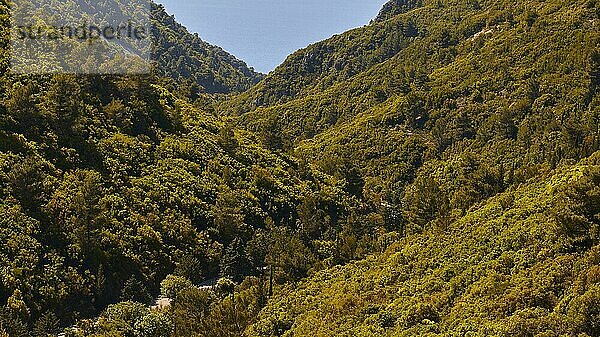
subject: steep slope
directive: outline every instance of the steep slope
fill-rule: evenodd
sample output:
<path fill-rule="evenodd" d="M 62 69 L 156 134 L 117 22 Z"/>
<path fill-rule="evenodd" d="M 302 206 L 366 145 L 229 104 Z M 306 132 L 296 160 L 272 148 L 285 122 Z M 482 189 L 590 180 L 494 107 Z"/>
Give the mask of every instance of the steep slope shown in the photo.
<path fill-rule="evenodd" d="M 158 291 L 160 282 L 169 274 L 183 275 L 196 283 L 222 275 L 237 280 L 260 271 L 269 252 L 261 246 L 269 243 L 263 236 L 272 235 L 281 243 L 307 250 L 304 256 L 278 277 L 293 279 L 303 277 L 315 258 L 306 245 L 343 220 L 343 208 L 352 203 L 335 181 L 315 171 L 301 167 L 294 159 L 263 149 L 252 134 L 231 127 L 226 121 L 181 101 L 148 78 L 90 79 L 62 76 L 17 79 L 4 75 L 1 88 L 0 153 L 0 283 L 0 330 L 12 336 L 28 336 L 27 331 L 51 318 L 56 322 L 49 332 L 73 323 L 75 319 L 94 315 L 109 304 L 130 299 L 149 304 Z M 301 237 L 293 230 L 304 223 L 303 211 L 313 215 L 332 211 L 339 210 L 336 218 L 326 222 L 332 227 L 313 228 Z M 252 254 L 246 252 L 249 246 L 256 247 Z M 315 201 L 306 206 L 306 199 Z"/>
<path fill-rule="evenodd" d="M 266 76 L 265 80 L 255 86 L 245 94 L 237 96 L 223 104 L 222 110 L 239 115 L 260 108 L 270 107 L 321 92 L 335 85 L 345 81 L 373 66 L 390 58 L 419 34 L 414 22 L 408 21 L 389 25 L 371 25 L 349 31 L 326 40 L 309 46 L 290 55 L 282 65 Z"/>
<path fill-rule="evenodd" d="M 425 0 L 421 1 L 390 1 L 372 24 L 334 37 L 293 54 L 282 66 L 248 91 L 216 105 L 218 114 L 200 99 L 191 105 L 180 93 L 202 90 L 225 92 L 244 87 L 252 73 L 225 54 L 190 35 L 158 6 L 156 14 L 165 75 L 176 79 L 177 85 L 155 75 L 127 77 L 19 76 L 7 74 L 7 5 L 0 1 L 3 38 L 0 42 L 0 287 L 0 336 L 52 335 L 81 318 L 101 317 L 78 321 L 77 335 L 167 336 L 174 331 L 183 336 L 250 336 L 415 335 L 598 335 L 598 290 L 600 98 L 597 91 L 600 83 L 600 0 L 570 1 Z M 169 309 L 151 311 L 146 307 L 159 290 L 174 301 Z M 209 290 L 197 286 L 220 275 L 238 282 L 222 281 Z"/>
<path fill-rule="evenodd" d="M 286 136 L 286 141 L 296 144 L 298 140 L 312 137 L 322 131 L 397 96 L 430 91 L 430 86 L 442 86 L 431 76 L 446 71 L 468 71 L 467 66 L 473 68 L 473 73 L 487 75 L 493 70 L 506 69 L 511 76 L 493 85 L 508 87 L 529 74 L 525 71 L 537 71 L 541 74 L 554 74 L 570 70 L 561 68 L 564 60 L 556 59 L 565 53 L 576 58 L 572 67 L 579 67 L 585 73 L 568 75 L 582 77 L 572 83 L 590 80 L 589 71 L 595 67 L 593 56 L 597 48 L 598 3 L 583 1 L 565 3 L 557 2 L 519 2 L 513 5 L 504 2 L 434 1 L 424 2 L 424 6 L 396 16 L 389 20 L 349 32 L 309 47 L 294 54 L 279 68 L 255 88 L 231 101 L 233 111 L 244 114 L 253 111 L 244 118 L 253 129 L 279 127 Z M 474 75 L 453 80 L 479 86 Z M 453 99 L 462 100 L 469 92 L 455 94 Z M 441 107 L 427 106 L 426 114 Z M 338 71 L 335 66 L 338 61 L 346 67 Z M 493 57 L 499 53 L 508 57 L 498 60 Z M 415 116 L 425 123 L 429 116 Z M 518 63 L 510 63 L 522 56 Z M 499 50 L 510 46 L 511 50 Z"/>
<path fill-rule="evenodd" d="M 324 63 L 325 71 L 280 82 L 275 73 L 302 64 L 292 58 L 254 89 L 269 93 L 298 84 L 300 89 L 268 100 L 266 104 L 247 104 L 252 90 L 231 101 L 242 125 L 260 132 L 269 147 L 286 149 L 330 174 L 340 177 L 356 187 L 350 191 L 379 214 L 384 227 L 408 238 L 387 254 L 408 251 L 415 259 L 387 262 L 388 254 L 344 267 L 330 269 L 296 288 L 289 288 L 263 312 L 261 321 L 250 330 L 249 335 L 412 335 L 437 334 L 522 335 L 531 331 L 553 335 L 585 333 L 597 336 L 597 281 L 581 285 L 597 263 L 597 153 L 591 161 L 595 173 L 587 171 L 587 162 L 555 173 L 554 178 L 539 180 L 557 167 L 568 166 L 599 151 L 599 134 L 600 3 L 596 1 L 424 1 L 416 8 L 406 2 L 390 2 L 373 24 L 307 48 L 312 51 L 341 39 L 368 41 L 372 31 L 395 32 L 399 45 L 391 55 L 345 78 Z M 485 271 L 514 253 L 525 265 L 497 278 Z M 349 56 L 343 47 L 325 53 L 330 57 L 373 60 L 370 41 L 360 49 L 366 53 Z M 576 267 L 574 273 L 561 274 L 562 259 Z M 333 71 L 335 80 L 322 84 L 320 75 Z M 578 178 L 582 165 L 592 178 L 583 177 L 581 189 Z M 400 27 L 413 27 L 417 33 L 407 36 Z M 552 215 L 562 209 L 575 212 L 569 216 Z M 513 240 L 524 240 L 513 247 L 502 244 Z M 557 190 L 544 190 L 545 185 L 560 186 Z M 500 312 L 490 311 L 499 302 Z M 559 190 L 574 189 L 566 196 Z M 526 225 L 521 221 L 534 214 Z M 546 208 L 547 203 L 559 206 Z"/>
<path fill-rule="evenodd" d="M 300 92 L 271 101 L 288 100 L 241 114 L 240 124 L 261 134 L 268 147 L 292 150 L 307 161 L 317 163 L 324 172 L 352 180 L 358 175 L 359 195 L 376 208 L 384 201 L 398 208 L 408 203 L 405 187 L 414 181 L 424 184 L 428 176 L 435 175 L 452 208 L 467 209 L 473 203 L 536 174 L 543 166 L 554 167 L 564 160 L 579 160 L 598 150 L 600 135 L 598 131 L 600 44 L 600 3 L 595 1 L 520 1 L 516 3 L 492 1 L 424 1 L 422 6 L 318 44 L 298 53 L 329 46 L 338 40 L 359 41 L 354 48 L 365 52 L 357 55 L 347 55 L 347 49 L 333 49 L 326 53 L 332 57 L 349 57 L 353 60 L 368 59 L 371 33 L 378 32 L 401 44 L 393 55 L 355 75 L 322 88 L 321 82 L 300 72 L 298 76 L 288 78 L 287 83 L 278 88 L 277 74 L 300 64 L 292 58 L 255 88 L 231 100 L 242 111 L 247 108 L 244 101 L 265 88 L 276 91 L 293 83 L 307 83 Z M 413 27 L 418 34 L 409 38 L 399 27 Z"/>
<path fill-rule="evenodd" d="M 152 61 L 152 66 L 159 76 L 170 78 L 183 89 L 197 95 L 201 93 L 219 93 L 242 92 L 264 77 L 251 69 L 244 63 L 220 48 L 202 41 L 197 34 L 192 34 L 165 11 L 164 7 L 149 0 L 144 0 L 129 2 L 121 0 L 102 2 L 83 0 L 68 0 L 66 1 L 47 1 L 36 6 L 28 6 L 28 1 L 16 1 L 13 16 L 19 26 L 45 22 L 51 25 L 78 25 L 78 15 L 98 25 L 102 21 L 111 22 L 125 20 L 131 20 L 149 26 L 151 33 L 148 39 L 100 39 L 95 42 L 91 50 L 71 39 L 63 39 L 61 48 L 68 48 L 69 52 L 62 55 L 45 55 L 47 64 L 40 60 L 23 61 L 24 68 L 33 63 L 33 72 L 52 66 L 52 62 L 68 72 L 80 72 L 88 67 L 87 71 L 92 73 L 105 66 L 109 66 L 118 73 L 128 70 L 120 67 L 133 67 L 134 54 L 142 55 Z M 52 49 L 51 45 L 37 46 L 32 41 L 28 41 L 21 58 L 17 57 L 12 60 L 26 59 L 31 50 L 26 50 L 40 47 Z M 111 60 L 97 52 L 98 50 L 119 55 Z M 13 54 L 20 52 L 20 48 L 13 48 Z M 72 63 L 78 66 L 72 68 Z M 52 22 L 58 18 L 58 22 Z"/>
<path fill-rule="evenodd" d="M 186 90 L 214 93 L 224 93 L 245 91 L 262 79 L 263 75 L 256 72 L 243 62 L 219 47 L 211 45 L 205 42 L 196 34 L 192 34 L 167 13 L 162 5 L 154 5 L 152 13 L 153 35 L 155 40 L 152 59 L 157 62 L 159 75 L 172 78 L 188 86 L 195 85 L 199 87 Z"/>
<path fill-rule="evenodd" d="M 199 103 L 195 105 L 161 87 L 165 80 L 155 75 L 133 76 L 16 75 L 8 72 L 8 37 L 9 15 L 7 2 L 0 3 L 1 34 L 0 39 L 0 336 L 38 336 L 55 335 L 78 319 L 95 316 L 113 302 L 132 300 L 149 304 L 159 291 L 160 284 L 168 274 L 176 274 L 197 284 L 222 275 L 238 280 L 262 271 L 275 246 L 296 247 L 294 251 L 279 250 L 277 257 L 287 261 L 276 275 L 281 280 L 294 280 L 305 276 L 317 259 L 310 245 L 328 232 L 334 236 L 345 219 L 345 209 L 355 203 L 344 191 L 341 183 L 283 154 L 270 151 L 261 146 L 253 134 L 235 127 L 226 119 L 218 116 Z M 312 219 L 313 214 L 333 214 L 330 218 Z M 301 259 L 295 256 L 298 250 L 303 252 Z"/>
<path fill-rule="evenodd" d="M 560 169 L 549 176 L 535 179 L 499 195 L 473 208 L 461 218 L 445 227 L 435 227 L 397 242 L 383 254 L 345 266 L 323 271 L 303 282 L 294 289 L 287 289 L 278 294 L 261 313 L 258 322 L 248 329 L 246 336 L 440 336 L 459 335 L 488 336 L 525 336 L 542 335 L 599 336 L 600 328 L 600 153 L 576 165 Z"/>

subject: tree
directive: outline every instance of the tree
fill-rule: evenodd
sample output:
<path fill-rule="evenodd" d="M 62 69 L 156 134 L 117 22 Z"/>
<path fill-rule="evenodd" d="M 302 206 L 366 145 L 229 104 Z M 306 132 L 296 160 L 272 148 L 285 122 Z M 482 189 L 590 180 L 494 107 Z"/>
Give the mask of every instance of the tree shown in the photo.
<path fill-rule="evenodd" d="M 417 230 L 422 229 L 431 221 L 448 215 L 449 211 L 449 201 L 447 197 L 440 187 L 437 181 L 433 178 L 420 176 L 416 180 L 407 190 L 403 202 L 404 206 L 405 218 L 409 221 L 417 226 Z"/>
<path fill-rule="evenodd" d="M 589 70 L 592 87 L 592 96 L 596 94 L 599 86 L 600 86 L 600 51 L 596 48 L 592 53 L 590 59 L 590 70 Z"/>
<path fill-rule="evenodd" d="M 17 288 L 13 293 L 8 299 L 7 302 L 6 307 L 11 314 L 22 319 L 26 321 L 29 317 L 30 313 L 29 309 L 24 301 L 21 291 Z"/>
<path fill-rule="evenodd" d="M 346 192 L 358 198 L 363 198 L 363 190 L 365 183 L 362 175 L 359 169 L 350 163 L 346 162 L 339 169 L 341 174 L 344 178 L 346 182 Z"/>
<path fill-rule="evenodd" d="M 27 210 L 33 212 L 40 212 L 41 205 L 45 204 L 49 198 L 51 193 L 51 188 L 56 179 L 52 176 L 56 169 L 49 163 L 41 158 L 29 157 L 28 158 L 14 165 L 8 174 L 8 185 L 12 194 L 21 204 Z"/>
<path fill-rule="evenodd" d="M 241 211 L 239 196 L 237 193 L 227 191 L 220 194 L 213 209 L 214 221 L 215 226 L 219 233 L 219 241 L 227 245 L 231 243 L 236 238 L 247 238 L 249 233 L 244 230 L 244 216 Z"/>
<path fill-rule="evenodd" d="M 169 315 L 165 313 L 156 311 L 153 311 L 148 314 L 135 323 L 134 327 L 135 331 L 135 337 L 170 337 L 174 330 L 174 326 L 172 320 Z"/>
<path fill-rule="evenodd" d="M 202 282 L 204 278 L 204 272 L 205 264 L 198 258 L 192 255 L 187 255 L 178 262 L 174 272 L 174 275 L 183 277 L 189 280 L 194 284 L 198 284 Z"/>
<path fill-rule="evenodd" d="M 183 277 L 171 275 L 168 275 L 161 283 L 161 296 L 165 298 L 176 299 L 178 294 L 182 291 L 194 287 L 191 281 Z"/>
<path fill-rule="evenodd" d="M 233 126 L 228 123 L 220 128 L 218 138 L 219 145 L 228 153 L 231 154 L 235 153 L 239 145 L 238 141 L 233 130 Z"/>
<path fill-rule="evenodd" d="M 82 253 L 84 257 L 94 264 L 99 262 L 97 258 L 100 251 L 99 241 L 99 232 L 102 228 L 101 205 L 100 200 L 106 195 L 101 176 L 97 171 L 85 170 L 78 170 L 65 175 L 61 185 L 55 191 L 45 208 L 51 215 L 54 224 L 58 226 L 58 230 L 68 236 L 75 249 Z"/>
<path fill-rule="evenodd" d="M 121 291 L 121 301 L 129 301 L 142 303 L 148 305 L 152 302 L 152 296 L 148 290 L 145 284 L 138 280 L 135 276 L 131 276 L 125 283 Z"/>
<path fill-rule="evenodd" d="M 52 312 L 47 312 L 40 317 L 37 321 L 34 328 L 35 335 L 38 337 L 48 337 L 55 336 L 61 331 L 60 322 L 59 318 Z"/>
<path fill-rule="evenodd" d="M 180 292 L 172 306 L 172 313 L 176 336 L 194 336 L 197 332 L 202 330 L 203 326 L 203 319 L 210 314 L 212 305 L 215 300 L 214 296 L 211 291 L 202 290 L 195 288 L 189 288 Z"/>
<path fill-rule="evenodd" d="M 283 137 L 283 131 L 276 115 L 274 115 L 265 121 L 262 127 L 262 134 L 265 146 L 272 151 L 276 151 L 284 149 L 284 145 L 285 141 Z"/>
<path fill-rule="evenodd" d="M 244 242 L 239 238 L 235 238 L 227 248 L 221 259 L 220 268 L 220 273 L 222 277 L 230 278 L 237 282 L 241 282 L 245 276 L 252 275 L 254 271 L 251 266 L 251 264 L 246 254 Z"/>

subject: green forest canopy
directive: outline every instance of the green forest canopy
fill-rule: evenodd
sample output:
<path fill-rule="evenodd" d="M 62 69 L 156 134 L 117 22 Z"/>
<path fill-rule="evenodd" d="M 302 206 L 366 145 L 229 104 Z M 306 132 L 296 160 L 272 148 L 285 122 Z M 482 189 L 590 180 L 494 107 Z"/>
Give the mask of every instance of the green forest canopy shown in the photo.
<path fill-rule="evenodd" d="M 8 11 L 6 2 L 0 3 L 2 25 L 0 99 L 0 304 L 0 336 L 48 336 L 76 323 L 72 335 L 131 336 L 478 335 L 600 335 L 598 256 L 600 215 L 598 156 L 600 131 L 600 49 L 600 1 L 576 1 L 392 0 L 372 23 L 300 50 L 248 91 L 229 97 L 207 94 L 243 90 L 262 78 L 237 61 L 198 40 L 158 7 L 155 12 L 161 53 L 185 55 L 177 60 L 168 57 L 151 76 L 18 76 L 8 73 Z M 148 307 L 160 293 L 174 300 L 168 308 L 154 311 Z M 215 287 L 199 288 L 207 281 L 222 277 Z"/>

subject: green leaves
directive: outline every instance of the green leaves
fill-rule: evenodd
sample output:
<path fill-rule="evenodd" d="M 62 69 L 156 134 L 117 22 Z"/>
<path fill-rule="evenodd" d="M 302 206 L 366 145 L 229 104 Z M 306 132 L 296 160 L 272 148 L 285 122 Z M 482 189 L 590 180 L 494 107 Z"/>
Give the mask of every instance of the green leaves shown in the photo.
<path fill-rule="evenodd" d="M 165 298 L 172 299 L 176 299 L 178 294 L 182 291 L 193 287 L 193 284 L 187 279 L 183 277 L 179 276 L 169 275 L 161 282 L 161 296 Z"/>

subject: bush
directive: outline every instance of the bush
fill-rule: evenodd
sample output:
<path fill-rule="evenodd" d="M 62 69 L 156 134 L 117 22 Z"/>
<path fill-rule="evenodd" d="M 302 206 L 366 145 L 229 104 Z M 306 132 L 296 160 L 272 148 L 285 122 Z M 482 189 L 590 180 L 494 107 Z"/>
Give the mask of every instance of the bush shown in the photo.
<path fill-rule="evenodd" d="M 194 287 L 191 281 L 183 277 L 179 276 L 169 275 L 161 283 L 161 296 L 165 298 L 176 299 L 178 294 L 182 291 L 186 289 Z"/>

